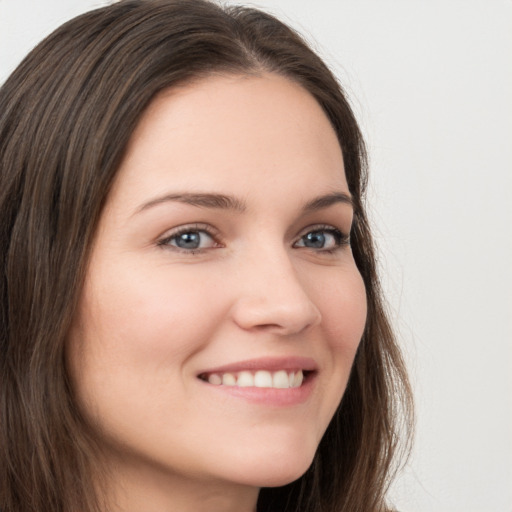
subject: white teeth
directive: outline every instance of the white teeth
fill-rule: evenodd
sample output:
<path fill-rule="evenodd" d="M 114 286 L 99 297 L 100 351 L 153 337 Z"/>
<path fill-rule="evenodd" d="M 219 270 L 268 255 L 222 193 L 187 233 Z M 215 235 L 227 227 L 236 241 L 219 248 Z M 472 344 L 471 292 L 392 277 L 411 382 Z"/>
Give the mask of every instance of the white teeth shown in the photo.
<path fill-rule="evenodd" d="M 272 375 L 267 371 L 258 371 L 255 373 L 254 380 L 254 386 L 257 387 L 265 387 L 263 388 L 272 387 L 273 382 Z"/>
<path fill-rule="evenodd" d="M 229 386 L 247 387 L 270 388 L 283 389 L 300 387 L 304 381 L 303 370 L 293 371 L 280 370 L 275 372 L 271 372 L 264 370 L 259 370 L 254 373 L 247 371 L 243 371 L 236 373 L 225 373 L 221 374 L 215 373 L 209 374 L 207 378 L 208 383 L 216 386 L 220 385 Z"/>
<path fill-rule="evenodd" d="M 222 384 L 226 386 L 236 386 L 237 381 L 234 375 L 229 373 L 225 373 L 222 377 Z"/>
<path fill-rule="evenodd" d="M 302 384 L 304 376 L 302 371 L 298 371 L 294 376 L 293 383 L 292 381 L 291 387 L 300 387 Z"/>
<path fill-rule="evenodd" d="M 222 378 L 220 375 L 216 374 L 211 374 L 210 376 L 209 374 L 208 381 L 209 383 L 215 385 L 221 385 L 222 383 Z"/>
<path fill-rule="evenodd" d="M 253 387 L 254 385 L 254 379 L 253 374 L 247 371 L 243 371 L 238 374 L 238 376 L 237 383 L 238 387 Z"/>
<path fill-rule="evenodd" d="M 273 387 L 278 388 L 289 388 L 290 386 L 290 380 L 287 372 L 283 370 L 274 373 L 273 380 Z"/>

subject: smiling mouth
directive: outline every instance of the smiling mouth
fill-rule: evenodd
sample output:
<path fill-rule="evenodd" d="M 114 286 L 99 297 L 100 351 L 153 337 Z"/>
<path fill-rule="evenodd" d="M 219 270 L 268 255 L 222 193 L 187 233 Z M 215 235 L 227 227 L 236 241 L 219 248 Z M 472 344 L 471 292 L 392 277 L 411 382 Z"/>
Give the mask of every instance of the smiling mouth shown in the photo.
<path fill-rule="evenodd" d="M 280 370 L 274 371 L 258 370 L 256 371 L 224 372 L 222 373 L 206 373 L 199 375 L 200 379 L 214 386 L 243 387 L 270 388 L 277 389 L 299 388 L 313 371 L 297 370 Z"/>

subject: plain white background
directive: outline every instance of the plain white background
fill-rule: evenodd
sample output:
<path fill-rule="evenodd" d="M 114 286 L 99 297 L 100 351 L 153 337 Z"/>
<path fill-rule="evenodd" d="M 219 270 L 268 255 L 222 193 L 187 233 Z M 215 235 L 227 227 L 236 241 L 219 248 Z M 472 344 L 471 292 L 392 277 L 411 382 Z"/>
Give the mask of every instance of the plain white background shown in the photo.
<path fill-rule="evenodd" d="M 371 157 L 371 177 L 369 200 L 381 256 L 380 264 L 392 315 L 409 363 L 416 396 L 418 418 L 416 443 L 412 458 L 392 489 L 392 499 L 401 512 L 512 512 L 512 30 L 512 0 L 259 0 L 253 4 L 275 13 L 304 33 L 335 71 L 348 92 L 366 135 Z M 74 15 L 106 3 L 101 0 L 0 0 L 0 83 L 4 80 L 26 53 L 49 32 Z"/>

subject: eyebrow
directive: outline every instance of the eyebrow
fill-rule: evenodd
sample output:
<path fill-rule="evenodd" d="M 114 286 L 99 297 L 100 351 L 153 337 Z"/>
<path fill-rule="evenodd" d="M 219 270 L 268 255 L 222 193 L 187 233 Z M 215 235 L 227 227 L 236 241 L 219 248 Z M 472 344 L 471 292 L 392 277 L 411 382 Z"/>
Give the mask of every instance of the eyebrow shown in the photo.
<path fill-rule="evenodd" d="M 312 212 L 323 209 L 327 208 L 335 204 L 340 203 L 346 204 L 350 206 L 354 209 L 354 202 L 351 196 L 344 192 L 334 192 L 329 194 L 328 194 L 317 197 L 307 203 L 303 208 L 303 212 Z"/>
<path fill-rule="evenodd" d="M 179 193 L 175 194 L 168 194 L 154 199 L 144 204 L 137 209 L 135 214 L 158 205 L 169 202 L 180 202 L 194 206 L 212 209 L 220 209 L 236 211 L 242 213 L 247 210 L 247 206 L 244 201 L 233 196 L 214 193 Z M 344 192 L 334 192 L 312 199 L 303 206 L 302 211 L 308 213 L 327 208 L 335 204 L 340 203 L 346 204 L 354 208 L 354 203 L 352 197 L 348 194 Z"/>
<path fill-rule="evenodd" d="M 199 207 L 214 209 L 221 209 L 232 210 L 240 212 L 244 212 L 247 208 L 244 202 L 232 196 L 222 194 L 206 193 L 180 193 L 176 194 L 168 194 L 158 198 L 156 198 L 146 203 L 137 209 L 136 213 L 143 211 L 157 205 L 168 202 L 179 202 Z"/>

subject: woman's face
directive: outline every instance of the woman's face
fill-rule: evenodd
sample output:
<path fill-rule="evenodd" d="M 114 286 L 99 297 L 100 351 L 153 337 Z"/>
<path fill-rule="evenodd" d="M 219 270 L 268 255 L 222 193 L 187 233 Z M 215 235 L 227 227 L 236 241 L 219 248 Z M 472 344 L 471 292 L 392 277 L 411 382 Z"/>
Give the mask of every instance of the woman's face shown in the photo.
<path fill-rule="evenodd" d="M 168 481 L 203 482 L 253 487 L 282 485 L 299 477 L 309 467 L 320 440 L 342 397 L 367 316 L 364 284 L 354 262 L 348 238 L 353 216 L 340 147 L 330 123 L 315 100 L 301 87 L 281 77 L 267 74 L 259 76 L 233 76 L 215 77 L 161 94 L 148 108 L 134 134 L 103 213 L 97 233 L 80 304 L 69 338 L 69 366 L 80 406 L 97 427 L 106 459 L 134 485 L 166 474 Z"/>

